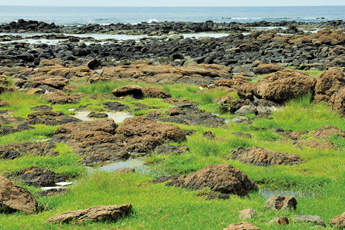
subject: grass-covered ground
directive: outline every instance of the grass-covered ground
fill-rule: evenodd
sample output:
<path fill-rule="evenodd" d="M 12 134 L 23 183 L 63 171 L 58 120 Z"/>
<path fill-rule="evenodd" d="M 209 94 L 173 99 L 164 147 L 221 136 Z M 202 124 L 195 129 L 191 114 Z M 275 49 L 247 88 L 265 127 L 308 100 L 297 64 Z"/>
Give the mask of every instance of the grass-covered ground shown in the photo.
<path fill-rule="evenodd" d="M 101 172 L 87 173 L 85 168 L 77 163 L 81 160 L 68 145 L 57 144 L 58 157 L 35 157 L 28 155 L 12 160 L 0 160 L 0 175 L 33 166 L 45 167 L 66 175 L 77 182 L 64 196 L 42 197 L 37 198 L 40 210 L 37 214 L 27 215 L 20 213 L 9 214 L 0 210 L 0 229 L 222 229 L 232 223 L 242 222 L 238 216 L 239 211 L 248 208 L 254 208 L 260 214 L 249 222 L 263 229 L 315 229 L 319 228 L 309 224 L 292 222 L 293 217 L 297 215 L 320 215 L 327 224 L 330 219 L 345 212 L 345 161 L 345 139 L 335 136 L 327 139 L 338 145 L 339 149 L 313 149 L 309 147 L 298 148 L 285 140 L 287 139 L 271 130 L 275 128 L 297 131 L 301 131 L 321 128 L 324 125 L 333 125 L 345 130 L 345 120 L 328 106 L 311 102 L 311 94 L 287 103 L 271 115 L 273 119 L 255 119 L 252 125 L 238 124 L 231 122 L 222 128 L 209 128 L 202 126 L 191 126 L 175 124 L 184 129 L 193 129 L 198 131 L 181 144 L 189 146 L 190 152 L 179 155 L 162 155 L 148 154 L 146 161 L 160 163 L 154 166 L 158 170 L 170 174 L 185 174 L 201 169 L 211 164 L 230 164 L 244 172 L 259 185 L 261 190 L 282 190 L 296 194 L 298 203 L 296 211 L 274 211 L 266 209 L 264 205 L 267 198 L 259 192 L 251 193 L 249 197 L 240 197 L 232 194 L 229 200 L 204 200 L 209 190 L 193 191 L 149 183 L 154 179 L 155 172 L 148 174 L 131 173 L 122 175 L 111 172 Z M 134 209 L 133 213 L 117 222 L 95 223 L 90 222 L 55 225 L 43 223 L 49 218 L 57 214 L 71 210 L 84 209 L 99 205 L 120 205 L 131 202 Z M 262 167 L 244 164 L 231 159 L 229 152 L 239 146 L 246 147 L 255 146 L 299 155 L 308 160 L 299 165 Z M 173 97 L 192 100 L 199 103 L 200 108 L 212 113 L 220 113 L 220 106 L 212 102 L 213 98 L 229 95 L 223 90 L 200 90 L 198 86 L 182 84 L 160 86 L 138 83 L 139 86 L 160 88 L 171 93 Z M 1 108 L 13 115 L 25 118 L 31 112 L 30 107 L 49 103 L 37 94 L 29 96 L 22 92 L 0 94 L 0 98 L 10 103 L 10 107 Z M 0 138 L 0 145 L 11 143 L 30 141 L 44 141 L 50 138 L 57 128 L 41 125 L 35 125 L 36 129 L 11 134 Z M 53 105 L 54 111 L 61 111 L 70 116 L 73 112 L 68 110 L 81 108 L 96 111 L 106 111 L 100 104 L 110 99 L 85 97 L 77 105 Z M 90 94 L 110 93 L 113 89 L 131 83 L 125 81 L 121 82 L 101 82 L 93 85 L 81 84 L 76 92 L 84 92 Z M 161 99 L 146 99 L 138 101 L 128 97 L 118 102 L 129 105 L 133 110 L 133 103 L 140 103 L 166 109 L 172 106 Z M 291 224 L 286 226 L 268 225 L 269 221 L 281 215 L 290 218 Z M 211 130 L 216 136 L 217 140 L 208 140 L 201 133 Z M 254 137 L 250 139 L 234 136 L 232 132 L 249 133 Z M 34 194 L 41 189 L 23 185 Z M 135 111 L 135 115 L 144 114 L 152 110 Z M 221 114 L 222 118 L 232 118 L 231 114 Z M 305 136 L 305 140 L 311 140 L 313 136 Z M 333 229 L 328 224 L 325 229 Z M 312 73 L 316 78 L 319 73 Z M 230 95 L 236 97 L 236 93 Z"/>

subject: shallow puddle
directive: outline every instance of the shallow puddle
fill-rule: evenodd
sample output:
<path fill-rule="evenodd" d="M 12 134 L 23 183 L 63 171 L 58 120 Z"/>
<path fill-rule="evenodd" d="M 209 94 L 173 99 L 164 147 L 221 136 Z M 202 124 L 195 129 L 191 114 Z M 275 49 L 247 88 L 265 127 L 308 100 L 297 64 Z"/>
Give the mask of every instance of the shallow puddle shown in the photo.
<path fill-rule="evenodd" d="M 270 190 L 266 188 L 259 188 L 259 194 L 266 197 L 283 196 L 290 196 L 302 198 L 307 197 L 316 198 L 316 194 L 312 193 L 298 191 L 288 190 Z"/>
<path fill-rule="evenodd" d="M 114 120 L 116 124 L 117 123 L 122 123 L 124 119 L 133 117 L 134 116 L 127 112 L 107 112 L 105 113 L 109 116 L 106 118 L 110 118 Z M 73 117 L 77 118 L 83 121 L 91 121 L 99 119 L 105 119 L 103 118 L 90 118 L 86 116 L 91 112 L 89 111 L 77 111 Z"/>

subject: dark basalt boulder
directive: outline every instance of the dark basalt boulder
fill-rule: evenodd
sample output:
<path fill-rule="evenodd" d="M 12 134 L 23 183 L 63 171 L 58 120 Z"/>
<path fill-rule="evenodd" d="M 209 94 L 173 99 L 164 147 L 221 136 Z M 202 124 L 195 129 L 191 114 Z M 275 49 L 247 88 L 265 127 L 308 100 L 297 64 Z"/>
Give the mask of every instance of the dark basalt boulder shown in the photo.
<path fill-rule="evenodd" d="M 38 187 L 42 187 L 53 186 L 57 183 L 66 181 L 66 180 L 65 176 L 56 173 L 47 169 L 41 169 L 37 167 L 28 167 L 28 168 L 11 173 L 7 174 L 6 175 L 7 178 L 14 178 L 18 179 L 23 183 L 27 185 Z"/>
<path fill-rule="evenodd" d="M 29 124 L 31 125 L 38 124 L 45 124 L 43 125 L 53 126 L 65 124 L 72 122 L 81 122 L 81 120 L 77 118 L 65 115 L 61 112 L 57 111 L 53 111 L 45 110 L 47 111 L 42 111 L 29 114 L 25 121 Z"/>
<path fill-rule="evenodd" d="M 249 192 L 254 191 L 258 189 L 256 184 L 251 180 L 243 172 L 236 168 L 230 165 L 211 165 L 194 173 L 189 174 L 185 176 L 181 176 L 177 179 L 172 180 L 165 185 L 170 186 L 176 186 L 180 187 L 184 189 L 199 190 L 207 187 L 214 191 L 227 194 L 235 194 L 243 196 L 248 194 Z"/>
<path fill-rule="evenodd" d="M 299 164 L 303 162 L 303 158 L 297 155 L 293 154 L 284 153 L 262 148 L 254 147 L 249 148 L 245 149 L 241 147 L 238 147 L 238 148 L 230 152 L 230 154 L 234 160 L 238 160 L 244 163 L 258 165 L 262 166 L 277 165 L 290 165 Z"/>
<path fill-rule="evenodd" d="M 0 146 L 0 159 L 14 159 L 19 157 L 25 154 L 31 154 L 35 156 L 54 156 L 59 155 L 57 151 L 53 150 L 56 146 L 53 144 L 46 143 L 32 142 L 26 142 L 24 143 L 14 143 Z"/>
<path fill-rule="evenodd" d="M 122 104 L 118 102 L 104 102 L 103 105 L 103 107 L 112 111 L 122 111 L 130 109 L 130 107 L 126 105 Z"/>

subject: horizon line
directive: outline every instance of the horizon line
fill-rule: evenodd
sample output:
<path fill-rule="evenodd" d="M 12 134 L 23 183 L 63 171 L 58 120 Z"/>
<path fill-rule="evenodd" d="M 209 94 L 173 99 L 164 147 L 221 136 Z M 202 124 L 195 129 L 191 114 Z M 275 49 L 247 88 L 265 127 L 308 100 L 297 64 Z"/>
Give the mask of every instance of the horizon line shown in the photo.
<path fill-rule="evenodd" d="M 86 6 L 74 5 L 69 6 L 53 5 L 0 5 L 1 6 L 10 6 L 19 7 L 17 6 L 26 7 L 130 7 L 137 8 L 160 7 L 308 7 L 335 6 L 345 6 L 345 4 L 343 5 L 295 5 L 291 6 L 287 5 L 282 6 L 278 5 L 273 5 L 255 6 L 111 6 L 107 5 L 101 6 Z"/>

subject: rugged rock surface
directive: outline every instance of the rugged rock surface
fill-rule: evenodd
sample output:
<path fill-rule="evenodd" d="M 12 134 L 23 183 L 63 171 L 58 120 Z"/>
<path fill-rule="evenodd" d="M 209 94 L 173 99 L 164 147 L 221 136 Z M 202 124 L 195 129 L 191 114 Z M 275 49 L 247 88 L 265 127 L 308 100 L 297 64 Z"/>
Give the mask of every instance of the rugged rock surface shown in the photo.
<path fill-rule="evenodd" d="M 252 219 L 253 217 L 258 215 L 258 213 L 253 209 L 245 209 L 241 211 L 240 210 L 239 217 L 241 219 Z"/>
<path fill-rule="evenodd" d="M 210 127 L 217 127 L 221 126 L 225 124 L 225 120 L 215 115 L 208 113 L 197 108 L 197 107 L 190 104 L 178 105 L 175 108 L 171 108 L 167 110 L 156 110 L 148 113 L 146 116 L 154 120 L 165 122 L 170 122 L 189 125 L 202 125 Z"/>
<path fill-rule="evenodd" d="M 266 166 L 273 165 L 292 165 L 301 163 L 304 160 L 300 156 L 293 154 L 284 153 L 262 148 L 255 147 L 251 147 L 246 149 L 239 147 L 238 148 L 230 152 L 232 159 L 241 161 L 241 162 L 250 164 Z"/>
<path fill-rule="evenodd" d="M 118 102 L 104 102 L 103 105 L 103 107 L 112 111 L 122 111 L 130 109 L 130 107 L 126 105 L 122 104 Z"/>
<path fill-rule="evenodd" d="M 261 64 L 255 68 L 254 71 L 255 74 L 268 74 L 279 71 L 283 70 L 283 67 L 277 65 L 271 64 Z"/>
<path fill-rule="evenodd" d="M 55 146 L 54 144 L 42 143 L 30 142 L 26 142 L 24 143 L 15 143 L 11 144 L 3 145 L 0 146 L 0 159 L 14 159 L 19 157 L 25 154 L 31 154 L 35 156 L 54 156 L 58 155 L 58 152 L 54 150 Z"/>
<path fill-rule="evenodd" d="M 317 80 L 304 73 L 303 73 L 289 69 L 286 69 L 269 75 L 259 80 L 256 85 L 257 87 L 257 92 L 258 96 L 264 99 L 272 101 L 280 104 L 297 97 L 302 96 L 308 93 L 313 93 Z"/>
<path fill-rule="evenodd" d="M 340 215 L 335 217 L 329 221 L 329 224 L 333 226 L 334 227 L 340 228 L 344 228 L 345 226 L 345 213 L 344 213 Z"/>
<path fill-rule="evenodd" d="M 49 106 L 45 105 L 39 105 L 41 106 L 37 106 L 30 108 L 30 109 L 34 111 L 51 111 L 53 108 Z"/>
<path fill-rule="evenodd" d="M 59 125 L 66 124 L 70 122 L 80 122 L 81 120 L 77 118 L 72 117 L 65 115 L 61 112 L 58 112 L 46 110 L 47 111 L 42 111 L 29 114 L 25 121 L 29 124 L 31 125 L 38 124 L 42 124 L 50 126 L 54 126 Z"/>
<path fill-rule="evenodd" d="M 71 211 L 60 214 L 57 215 L 51 218 L 46 221 L 48 223 L 68 223 L 75 220 L 75 221 L 79 222 L 88 221 L 86 220 L 95 221 L 117 221 L 118 219 L 127 215 L 132 211 L 132 205 L 130 204 L 124 204 L 126 205 L 116 206 L 117 205 L 109 206 L 97 206 L 84 210 Z"/>
<path fill-rule="evenodd" d="M 271 224 L 275 223 L 281 225 L 288 225 L 289 223 L 289 221 L 287 217 L 278 217 L 274 219 L 269 222 Z"/>
<path fill-rule="evenodd" d="M 167 183 L 166 185 L 171 186 L 177 186 L 185 189 L 198 190 L 207 187 L 214 191 L 223 193 L 228 194 L 247 195 L 249 192 L 257 190 L 257 186 L 253 181 L 248 178 L 246 174 L 230 165 L 212 165 L 193 173 L 189 174 L 186 176 L 182 176 L 172 181 Z"/>
<path fill-rule="evenodd" d="M 13 133 L 22 131 L 27 130 L 31 130 L 35 128 L 31 126 L 26 122 L 24 122 L 22 123 L 17 125 L 13 127 L 2 127 L 0 123 L 0 136 L 7 135 Z"/>
<path fill-rule="evenodd" d="M 4 177 L 0 177 L 0 205 L 4 205 L 8 207 L 13 210 L 22 211 L 26 214 L 30 214 L 35 212 L 36 211 L 38 206 L 37 202 L 33 196 L 32 196 L 28 190 L 17 185 L 13 182 Z"/>
<path fill-rule="evenodd" d="M 88 114 L 87 117 L 92 118 L 107 118 L 108 116 L 108 114 L 104 113 L 100 113 L 92 112 Z"/>
<path fill-rule="evenodd" d="M 206 200 L 222 199 L 224 199 L 222 200 L 228 199 L 230 198 L 229 194 L 220 193 L 216 193 L 210 192 L 207 197 Z"/>
<path fill-rule="evenodd" d="M 56 173 L 47 169 L 41 169 L 37 167 L 30 167 L 25 169 L 21 170 L 8 174 L 6 174 L 6 177 L 10 179 L 12 178 L 16 178 L 20 180 L 23 183 L 31 186 L 40 187 L 55 186 L 56 183 L 66 181 L 66 180 L 65 176 Z"/>
<path fill-rule="evenodd" d="M 76 104 L 77 102 L 74 97 L 70 96 L 70 95 L 63 92 L 63 91 L 58 90 L 54 91 L 55 92 L 45 94 L 44 97 L 47 98 L 48 102 L 52 104 Z"/>
<path fill-rule="evenodd" d="M 317 139 L 324 139 L 332 137 L 333 135 L 343 137 L 345 137 L 345 131 L 338 128 L 334 126 L 329 125 L 325 125 L 320 128 L 313 133 L 313 137 Z"/>
<path fill-rule="evenodd" d="M 228 105 L 222 105 L 221 107 L 221 111 L 225 112 L 229 112 L 233 114 L 244 106 L 248 105 L 252 105 L 252 103 L 250 101 L 241 99 L 237 99 L 233 100 L 232 104 Z"/>
<path fill-rule="evenodd" d="M 1 99 L 0 100 L 0 107 L 5 107 L 9 106 L 9 103 L 4 101 Z"/>
<path fill-rule="evenodd" d="M 171 96 L 171 94 L 164 91 L 160 89 L 154 88 L 145 88 L 135 85 L 128 85 L 113 90 L 112 92 L 114 96 L 119 97 L 129 96 L 133 96 L 135 98 L 141 98 L 145 97 L 152 98 L 170 98 Z"/>
<path fill-rule="evenodd" d="M 173 141 L 175 142 L 185 140 L 185 135 L 181 129 L 176 126 L 172 125 L 159 124 L 146 117 L 134 117 L 125 119 L 123 123 L 118 127 L 112 119 L 105 119 L 93 121 L 86 121 L 79 123 L 72 122 L 59 127 L 55 133 L 55 135 L 51 141 L 60 143 L 60 142 L 69 144 L 80 154 L 84 156 L 83 164 L 99 163 L 109 161 L 116 161 L 129 157 L 129 153 L 140 153 L 152 151 L 158 146 L 166 142 Z"/>
<path fill-rule="evenodd" d="M 245 222 L 241 222 L 240 224 L 232 224 L 223 229 L 224 230 L 261 230 L 261 229 L 249 223 Z"/>
<path fill-rule="evenodd" d="M 339 92 L 333 95 L 330 100 L 330 104 L 332 105 L 332 108 L 340 113 L 345 116 L 345 87 L 342 87 Z"/>
<path fill-rule="evenodd" d="M 114 171 L 117 173 L 123 174 L 126 173 L 130 173 L 135 171 L 135 168 L 125 167 L 117 169 Z"/>
<path fill-rule="evenodd" d="M 166 98 L 170 98 L 171 96 L 171 94 L 160 89 L 154 88 L 144 88 L 142 89 L 143 95 L 144 97 L 151 98 L 161 98 L 165 99 Z"/>
<path fill-rule="evenodd" d="M 339 92 L 340 89 L 344 86 L 345 86 L 345 78 L 344 69 L 342 68 L 331 68 L 328 70 L 324 71 L 318 79 L 315 87 L 315 91 L 314 102 L 319 103 L 321 102 L 328 103 L 330 102 L 331 98 L 334 94 Z"/>
<path fill-rule="evenodd" d="M 189 150 L 188 146 L 184 145 L 175 146 L 175 145 L 164 144 L 164 145 L 159 146 L 155 148 L 154 152 L 157 154 L 182 154 L 186 152 L 189 152 Z"/>
<path fill-rule="evenodd" d="M 305 222 L 312 223 L 314 224 L 323 226 L 324 224 L 324 220 L 319 216 L 302 215 L 301 215 L 294 217 L 294 221 L 301 222 Z"/>
<path fill-rule="evenodd" d="M 297 202 L 297 201 L 294 197 L 290 196 L 277 196 L 275 197 L 270 197 L 266 202 L 265 207 L 270 208 L 274 210 L 296 210 Z"/>
<path fill-rule="evenodd" d="M 330 141 L 324 141 L 322 142 L 314 140 L 306 141 L 301 141 L 303 140 L 294 142 L 292 143 L 294 144 L 305 146 L 308 146 L 312 148 L 327 149 L 333 149 L 339 147 L 335 145 Z"/>

